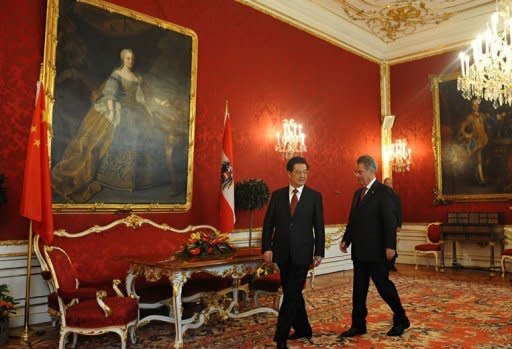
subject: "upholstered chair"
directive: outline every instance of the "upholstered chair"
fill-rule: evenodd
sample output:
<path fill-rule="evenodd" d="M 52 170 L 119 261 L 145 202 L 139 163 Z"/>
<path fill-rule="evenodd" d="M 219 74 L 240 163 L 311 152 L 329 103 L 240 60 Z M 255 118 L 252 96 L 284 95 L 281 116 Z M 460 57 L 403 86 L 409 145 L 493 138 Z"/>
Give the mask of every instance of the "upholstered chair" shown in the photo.
<path fill-rule="evenodd" d="M 34 238 L 34 250 L 41 267 L 41 277 L 47 282 L 50 292 L 47 299 L 48 301 L 48 312 L 51 319 L 52 326 L 56 328 L 59 323 L 61 315 L 59 309 L 58 297 L 55 285 L 54 285 L 51 272 L 43 251 L 45 246 L 39 235 L 36 234 Z M 79 282 L 81 287 L 92 287 L 106 291 L 108 296 L 116 296 L 122 288 L 118 280 L 110 280 L 109 282 L 93 283 L 83 281 Z"/>
<path fill-rule="evenodd" d="M 119 281 L 115 279 L 113 287 L 116 291 L 117 296 L 108 296 L 106 291 L 91 287 L 81 287 L 77 278 L 75 268 L 69 256 L 62 248 L 53 246 L 44 246 L 44 253 L 51 275 L 53 284 L 57 294 L 61 325 L 60 330 L 59 349 L 64 349 L 67 335 L 73 333 L 73 347 L 76 343 L 76 335 L 98 335 L 110 332 L 117 333 L 121 339 L 121 348 L 125 349 L 128 332 L 129 330 L 132 342 L 135 343 L 135 329 L 138 319 L 138 305 L 136 299 L 129 297 L 125 297 L 119 289 Z"/>
<path fill-rule="evenodd" d="M 432 223 L 427 226 L 426 233 L 426 243 L 420 244 L 415 246 L 414 249 L 415 269 L 418 269 L 418 261 L 417 259 L 418 255 L 433 255 L 435 260 L 435 270 L 438 271 L 439 269 L 439 256 L 441 247 L 440 234 L 440 223 Z"/>
<path fill-rule="evenodd" d="M 505 267 L 505 263 L 507 260 L 511 262 L 512 262 L 512 248 L 508 248 L 503 250 L 501 260 L 501 269 L 502 277 L 506 276 L 505 275 L 506 270 Z"/>

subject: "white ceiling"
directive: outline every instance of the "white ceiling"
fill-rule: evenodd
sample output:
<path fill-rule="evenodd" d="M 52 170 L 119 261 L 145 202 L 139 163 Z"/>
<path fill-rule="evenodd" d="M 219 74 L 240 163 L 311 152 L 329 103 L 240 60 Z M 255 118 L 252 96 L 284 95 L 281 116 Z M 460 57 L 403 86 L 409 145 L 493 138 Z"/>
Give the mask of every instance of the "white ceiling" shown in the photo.
<path fill-rule="evenodd" d="M 496 1 L 490 0 L 290 0 L 238 0 L 241 2 L 309 32 L 315 35 L 374 61 L 398 62 L 466 46 L 476 35 L 485 31 L 491 15 L 496 9 Z"/>

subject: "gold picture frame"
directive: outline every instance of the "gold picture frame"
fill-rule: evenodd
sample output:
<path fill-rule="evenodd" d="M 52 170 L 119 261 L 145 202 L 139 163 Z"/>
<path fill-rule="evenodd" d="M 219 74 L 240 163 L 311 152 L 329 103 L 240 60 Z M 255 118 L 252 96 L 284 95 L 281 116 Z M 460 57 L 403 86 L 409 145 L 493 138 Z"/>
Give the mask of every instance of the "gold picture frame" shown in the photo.
<path fill-rule="evenodd" d="M 434 110 L 433 131 L 433 148 L 435 164 L 435 195 L 434 204 L 445 204 L 449 202 L 470 201 L 504 201 L 512 199 L 512 108 L 508 106 L 502 106 L 495 109 L 490 102 L 476 99 L 466 101 L 457 89 L 457 73 L 430 76 Z"/>
<path fill-rule="evenodd" d="M 42 79 L 47 92 L 47 112 L 52 131 L 50 142 L 51 151 L 51 174 L 54 211 L 187 211 L 191 208 L 192 191 L 197 72 L 198 38 L 193 30 L 116 5 L 101 0 L 48 0 Z"/>

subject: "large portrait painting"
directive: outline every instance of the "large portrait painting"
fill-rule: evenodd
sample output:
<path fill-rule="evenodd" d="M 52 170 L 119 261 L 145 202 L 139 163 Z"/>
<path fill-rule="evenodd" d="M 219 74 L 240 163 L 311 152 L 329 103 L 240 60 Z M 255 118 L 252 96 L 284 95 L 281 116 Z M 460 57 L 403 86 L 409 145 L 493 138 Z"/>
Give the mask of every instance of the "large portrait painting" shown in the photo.
<path fill-rule="evenodd" d="M 431 78 L 434 104 L 434 150 L 436 170 L 436 197 L 435 202 L 439 204 L 451 201 L 475 201 L 480 200 L 495 201 L 508 200 L 512 199 L 512 108 L 507 105 L 494 108 L 491 102 L 477 99 L 468 100 L 463 98 L 461 94 L 457 89 L 457 75 L 436 76 Z"/>
<path fill-rule="evenodd" d="M 52 128 L 51 151 L 51 178 L 54 208 L 60 210 L 186 210 L 190 209 L 192 194 L 192 176 L 197 65 L 197 36 L 192 30 L 145 15 L 107 2 L 95 0 L 48 0 L 48 6 L 43 79 L 48 92 L 48 110 Z"/>

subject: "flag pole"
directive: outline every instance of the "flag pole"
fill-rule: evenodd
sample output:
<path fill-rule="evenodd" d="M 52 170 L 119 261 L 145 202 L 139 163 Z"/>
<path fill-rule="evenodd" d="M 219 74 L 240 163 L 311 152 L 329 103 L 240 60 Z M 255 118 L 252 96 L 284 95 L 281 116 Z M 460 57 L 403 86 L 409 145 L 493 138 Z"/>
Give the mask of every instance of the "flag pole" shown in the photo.
<path fill-rule="evenodd" d="M 23 330 L 21 334 L 18 338 L 30 347 L 31 346 L 30 341 L 31 333 L 29 325 L 30 323 L 30 306 L 31 284 L 31 271 L 33 251 L 33 221 L 31 218 L 29 221 L 29 234 L 27 248 L 27 263 L 25 299 L 24 314 L 24 325 Z M 41 63 L 39 78 L 39 82 L 43 83 L 42 82 L 43 74 L 43 63 Z M 36 92 L 36 105 L 39 103 L 38 98 L 39 98 L 38 93 L 40 92 Z M 42 98 L 45 98 L 44 94 Z M 48 135 L 43 135 L 46 137 Z"/>
<path fill-rule="evenodd" d="M 30 220 L 29 227 L 29 235 L 27 257 L 27 263 L 26 286 L 26 291 L 24 313 L 24 328 L 23 332 L 21 336 L 22 340 L 29 343 L 30 331 L 29 327 L 30 313 L 30 304 L 31 282 L 31 272 L 33 241 L 32 220 Z"/>

